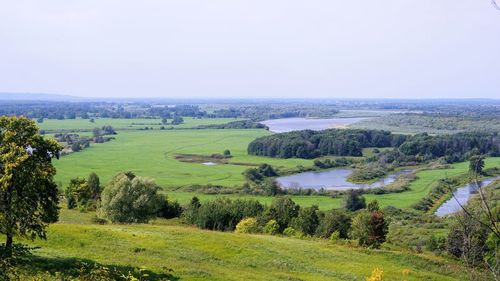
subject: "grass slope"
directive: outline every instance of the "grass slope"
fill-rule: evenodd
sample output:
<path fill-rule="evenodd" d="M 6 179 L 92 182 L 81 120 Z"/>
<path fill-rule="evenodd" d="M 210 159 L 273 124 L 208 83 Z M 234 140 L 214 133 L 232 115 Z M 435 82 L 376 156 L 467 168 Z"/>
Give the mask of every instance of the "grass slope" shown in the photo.
<path fill-rule="evenodd" d="M 314 241 L 263 235 L 251 235 L 206 231 L 179 225 L 163 225 L 164 220 L 157 221 L 155 225 L 150 224 L 128 225 L 90 225 L 90 214 L 82 214 L 76 211 L 63 210 L 60 222 L 49 227 L 48 240 L 33 242 L 29 245 L 42 247 L 34 253 L 40 261 L 38 266 L 42 267 L 44 271 L 71 270 L 60 265 L 70 266 L 79 260 L 91 261 L 110 266 L 143 266 L 154 272 L 158 272 L 164 267 L 172 268 L 175 276 L 183 280 L 364 280 L 376 266 L 384 271 L 385 280 L 462 280 L 462 268 L 456 264 L 441 258 L 388 251 L 378 251 L 354 248 L 334 244 L 326 240 Z M 410 270 L 411 274 L 403 276 L 403 270 Z M 31 270 L 37 267 L 33 265 Z"/>

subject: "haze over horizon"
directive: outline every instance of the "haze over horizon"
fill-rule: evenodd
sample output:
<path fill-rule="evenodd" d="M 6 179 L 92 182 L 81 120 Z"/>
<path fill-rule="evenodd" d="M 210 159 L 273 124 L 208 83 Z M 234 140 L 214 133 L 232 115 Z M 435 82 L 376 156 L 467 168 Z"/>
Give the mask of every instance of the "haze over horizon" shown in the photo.
<path fill-rule="evenodd" d="M 492 7 L 489 0 L 438 1 L 426 0 L 413 1 L 385 0 L 376 2 L 314 1 L 231 1 L 223 0 L 206 2 L 198 1 L 167 2 L 156 0 L 140 3 L 133 1 L 21 1 L 3 3 L 0 15 L 0 92 L 51 93 L 85 97 L 129 98 L 134 97 L 183 98 L 430 98 L 500 98 L 500 12 Z"/>

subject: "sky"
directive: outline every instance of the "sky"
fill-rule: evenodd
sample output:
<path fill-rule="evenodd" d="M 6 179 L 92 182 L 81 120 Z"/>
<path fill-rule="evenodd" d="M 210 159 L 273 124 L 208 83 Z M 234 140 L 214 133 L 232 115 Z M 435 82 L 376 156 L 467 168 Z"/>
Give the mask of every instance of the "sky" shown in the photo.
<path fill-rule="evenodd" d="M 318 0 L 299 1 L 291 0 L 197 0 L 151 0 L 139 1 L 117 0 L 18 0 L 14 1 L 0 0 L 0 92 L 51 93 L 87 97 L 244 98 L 500 98 L 500 10 L 495 9 L 488 0 L 384 0 L 370 1 Z"/>

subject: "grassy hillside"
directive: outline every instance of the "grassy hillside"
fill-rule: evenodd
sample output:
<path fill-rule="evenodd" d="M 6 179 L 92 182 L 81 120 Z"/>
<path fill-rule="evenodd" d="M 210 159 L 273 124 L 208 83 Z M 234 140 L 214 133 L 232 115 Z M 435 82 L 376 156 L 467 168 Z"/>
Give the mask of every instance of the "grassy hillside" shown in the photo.
<path fill-rule="evenodd" d="M 312 241 L 263 235 L 251 235 L 206 231 L 179 225 L 168 225 L 168 221 L 160 220 L 156 224 L 126 225 L 94 225 L 90 223 L 90 214 L 83 214 L 76 211 L 63 210 L 60 222 L 49 227 L 48 241 L 37 241 L 29 245 L 42 247 L 35 251 L 35 259 L 26 267 L 33 271 L 47 271 L 52 273 L 56 271 L 71 272 L 77 270 L 78 261 L 95 262 L 108 266 L 120 266 L 124 268 L 145 266 L 154 273 L 159 273 L 163 267 L 173 268 L 174 275 L 182 280 L 364 280 L 376 266 L 384 271 L 385 280 L 463 280 L 463 270 L 458 264 L 436 257 L 381 250 L 377 251 L 337 245 L 325 240 Z"/>

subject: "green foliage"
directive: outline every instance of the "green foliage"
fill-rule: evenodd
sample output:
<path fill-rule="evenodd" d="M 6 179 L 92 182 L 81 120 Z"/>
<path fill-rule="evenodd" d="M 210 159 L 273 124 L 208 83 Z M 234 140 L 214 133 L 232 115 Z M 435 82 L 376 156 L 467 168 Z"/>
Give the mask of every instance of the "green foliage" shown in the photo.
<path fill-rule="evenodd" d="M 353 190 L 353 189 L 348 191 L 344 199 L 344 205 L 342 206 L 348 210 L 353 212 L 357 210 L 362 209 L 366 207 L 366 203 L 365 199 L 362 195 L 362 191 L 358 190 Z"/>
<path fill-rule="evenodd" d="M 48 223 L 58 221 L 58 189 L 53 180 L 56 171 L 52 164 L 52 157 L 58 157 L 61 147 L 55 140 L 46 140 L 38 134 L 38 129 L 34 121 L 23 117 L 0 117 L 0 233 L 6 236 L 6 248 L 12 247 L 13 236 L 17 235 L 33 239 L 37 237 L 46 238 L 46 227 Z"/>
<path fill-rule="evenodd" d="M 245 177 L 247 180 L 252 182 L 259 183 L 263 181 L 266 177 L 273 177 L 278 175 L 274 168 L 271 165 L 263 163 L 265 164 L 258 165 L 260 166 L 256 168 L 251 168 L 247 169 L 244 173 Z"/>
<path fill-rule="evenodd" d="M 181 205 L 177 202 L 179 201 L 172 201 L 167 199 L 166 197 L 159 211 L 158 212 L 158 216 L 161 217 L 169 219 L 181 216 L 182 212 L 183 211 Z"/>
<path fill-rule="evenodd" d="M 223 153 L 224 156 L 227 157 L 231 156 L 231 153 L 229 149 L 225 149 Z"/>
<path fill-rule="evenodd" d="M 242 219 L 236 226 L 235 231 L 237 233 L 257 233 L 261 231 L 261 229 L 258 224 L 257 220 L 254 218 L 244 218 L 246 219 Z"/>
<path fill-rule="evenodd" d="M 473 155 L 475 156 L 471 156 L 469 164 L 469 172 L 473 175 L 479 175 L 483 174 L 483 170 L 485 166 L 485 162 L 484 161 L 485 157 L 482 155 Z"/>
<path fill-rule="evenodd" d="M 273 220 L 269 220 L 265 225 L 263 230 L 265 234 L 275 235 L 279 233 L 279 225 L 276 221 L 276 220 L 271 219 Z"/>
<path fill-rule="evenodd" d="M 379 205 L 377 200 L 372 200 L 374 201 L 369 202 L 367 206 L 368 207 L 366 207 L 369 212 L 374 212 L 379 211 Z"/>
<path fill-rule="evenodd" d="M 98 176 L 95 172 L 91 172 L 88 177 L 87 180 L 92 196 L 93 199 L 99 199 L 101 194 L 101 191 L 100 180 Z"/>
<path fill-rule="evenodd" d="M 284 229 L 288 227 L 291 222 L 293 218 L 297 217 L 301 206 L 295 204 L 293 200 L 288 197 L 278 197 L 273 200 L 267 212 L 266 217 L 274 220 L 278 223 L 279 227 L 279 232 L 282 233 Z"/>
<path fill-rule="evenodd" d="M 256 139 L 248 145 L 248 153 L 253 155 L 274 157 L 279 158 L 291 158 L 295 157 L 309 159 L 327 155 L 342 156 L 362 156 L 362 149 L 365 147 L 382 147 L 397 146 L 405 140 L 406 136 L 394 135 L 387 131 L 369 130 L 337 129 L 329 129 L 321 131 L 304 130 L 277 134 Z"/>
<path fill-rule="evenodd" d="M 332 232 L 332 233 L 329 238 L 330 241 L 334 242 L 338 241 L 341 237 L 340 233 L 339 231 L 336 231 Z"/>
<path fill-rule="evenodd" d="M 313 206 L 305 208 L 300 208 L 299 213 L 297 217 L 293 219 L 292 224 L 294 228 L 302 232 L 303 234 L 311 236 L 315 234 L 319 224 L 318 209 L 317 205 L 313 205 Z"/>
<path fill-rule="evenodd" d="M 347 239 L 348 237 L 349 231 L 351 224 L 351 220 L 348 214 L 344 211 L 340 209 L 334 209 L 329 211 L 328 211 L 320 218 L 320 222 L 317 231 L 317 236 L 324 238 L 329 238 L 334 232 L 338 233 L 340 238 Z"/>
<path fill-rule="evenodd" d="M 158 194 L 159 187 L 150 179 L 134 176 L 132 174 L 120 173 L 112 179 L 102 193 L 102 202 L 101 207 L 103 212 L 112 222 L 127 223 L 144 223 L 155 217 L 164 200 L 163 196 Z"/>
<path fill-rule="evenodd" d="M 257 200 L 240 200 L 238 199 L 234 201 L 226 198 L 220 198 L 213 201 L 206 202 L 199 207 L 192 215 L 194 215 L 193 222 L 201 228 L 214 230 L 229 231 L 233 231 L 238 223 L 244 218 L 249 217 L 255 217 L 261 214 L 264 208 Z"/>
<path fill-rule="evenodd" d="M 94 199 L 93 191 L 90 187 L 86 179 L 80 178 L 76 178 L 70 180 L 69 186 L 65 189 L 65 195 L 68 209 L 74 208 L 78 206 L 84 206 L 90 201 L 88 200 Z"/>
<path fill-rule="evenodd" d="M 286 236 L 291 237 L 295 237 L 299 235 L 299 233 L 292 227 L 288 227 L 283 230 L 283 235 Z"/>
<path fill-rule="evenodd" d="M 356 239 L 358 241 L 359 245 L 364 246 L 377 248 L 385 241 L 388 230 L 388 225 L 384 218 L 384 214 L 381 212 L 370 212 L 363 210 L 358 213 L 352 220 L 352 226 L 350 235 L 352 239 Z"/>

